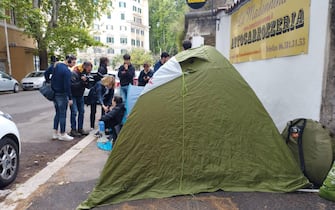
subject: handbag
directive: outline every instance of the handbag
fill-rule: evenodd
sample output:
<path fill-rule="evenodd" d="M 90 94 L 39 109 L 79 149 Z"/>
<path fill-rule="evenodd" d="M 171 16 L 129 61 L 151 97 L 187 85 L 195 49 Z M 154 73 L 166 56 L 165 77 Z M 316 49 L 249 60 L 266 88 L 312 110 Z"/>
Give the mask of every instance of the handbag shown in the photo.
<path fill-rule="evenodd" d="M 50 83 L 45 83 L 39 90 L 42 95 L 47 99 L 50 101 L 53 101 L 55 97 L 55 93 L 53 89 L 52 88 Z"/>
<path fill-rule="evenodd" d="M 45 82 L 41 88 L 39 90 L 42 95 L 47 99 L 50 101 L 53 101 L 55 97 L 55 91 L 52 89 L 51 84 L 51 80 L 50 78 L 50 82 Z M 51 75 L 53 75 L 57 64 L 56 62 L 52 67 L 52 71 Z"/>

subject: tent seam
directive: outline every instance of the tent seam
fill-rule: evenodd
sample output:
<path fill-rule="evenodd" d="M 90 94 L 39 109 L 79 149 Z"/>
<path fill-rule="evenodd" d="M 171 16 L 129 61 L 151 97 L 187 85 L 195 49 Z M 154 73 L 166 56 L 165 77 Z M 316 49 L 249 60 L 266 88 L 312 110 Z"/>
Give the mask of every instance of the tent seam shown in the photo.
<path fill-rule="evenodd" d="M 185 75 L 182 71 L 182 88 L 181 92 L 182 98 L 182 154 L 181 171 L 179 185 L 179 189 L 182 193 L 182 186 L 184 171 L 185 153 L 185 98 L 187 90 L 185 79 Z"/>

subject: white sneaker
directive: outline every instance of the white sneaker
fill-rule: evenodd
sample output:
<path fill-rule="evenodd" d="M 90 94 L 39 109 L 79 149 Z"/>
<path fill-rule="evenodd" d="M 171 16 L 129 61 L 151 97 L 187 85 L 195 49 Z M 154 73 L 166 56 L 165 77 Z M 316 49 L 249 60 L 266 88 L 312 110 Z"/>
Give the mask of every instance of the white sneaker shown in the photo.
<path fill-rule="evenodd" d="M 53 140 L 58 139 L 59 135 L 58 137 L 58 134 L 53 133 L 52 138 Z"/>
<path fill-rule="evenodd" d="M 74 138 L 70 136 L 66 133 L 65 133 L 61 135 L 59 135 L 58 140 L 65 141 L 72 141 L 73 139 Z"/>
<path fill-rule="evenodd" d="M 52 136 L 52 138 L 53 140 L 58 139 L 59 136 L 57 132 L 53 131 Z"/>

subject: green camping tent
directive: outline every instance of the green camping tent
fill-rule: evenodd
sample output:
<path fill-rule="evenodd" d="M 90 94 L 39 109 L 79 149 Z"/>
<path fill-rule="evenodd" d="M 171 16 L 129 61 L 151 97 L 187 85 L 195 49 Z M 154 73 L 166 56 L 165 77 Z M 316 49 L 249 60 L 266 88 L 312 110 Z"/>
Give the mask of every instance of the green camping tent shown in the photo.
<path fill-rule="evenodd" d="M 204 46 L 182 52 L 173 57 L 157 71 L 151 81 L 147 84 L 129 116 L 107 161 L 96 186 L 88 199 L 81 204 L 77 209 L 88 209 L 96 206 L 117 203 L 124 201 L 147 198 L 158 198 L 205 192 L 213 192 L 218 190 L 237 191 L 290 192 L 305 186 L 308 182 L 301 172 L 291 153 L 280 135 L 271 118 L 253 91 L 246 82 L 230 63 L 214 47 Z"/>

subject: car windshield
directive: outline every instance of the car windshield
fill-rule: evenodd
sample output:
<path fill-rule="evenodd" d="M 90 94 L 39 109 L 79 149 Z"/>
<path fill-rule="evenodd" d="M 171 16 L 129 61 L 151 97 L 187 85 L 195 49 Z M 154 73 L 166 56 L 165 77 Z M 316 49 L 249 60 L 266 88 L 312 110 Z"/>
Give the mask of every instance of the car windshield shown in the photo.
<path fill-rule="evenodd" d="M 12 77 L 4 72 L 0 71 L 0 78 L 12 79 L 10 78 Z"/>
<path fill-rule="evenodd" d="M 26 77 L 43 77 L 44 76 L 44 72 L 33 72 L 29 73 Z"/>

